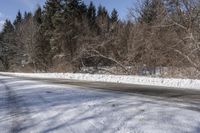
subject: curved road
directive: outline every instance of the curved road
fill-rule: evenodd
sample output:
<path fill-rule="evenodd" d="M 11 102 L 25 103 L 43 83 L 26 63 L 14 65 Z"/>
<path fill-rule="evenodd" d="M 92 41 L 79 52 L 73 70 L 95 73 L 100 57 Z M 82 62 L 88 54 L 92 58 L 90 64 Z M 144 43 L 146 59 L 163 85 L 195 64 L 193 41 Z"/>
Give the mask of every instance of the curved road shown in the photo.
<path fill-rule="evenodd" d="M 86 82 L 66 80 L 40 79 L 33 79 L 4 76 L 0 76 L 0 132 L 5 133 L 25 133 L 29 132 L 36 133 L 46 133 L 50 132 L 61 133 L 82 133 L 95 132 L 100 133 L 104 132 L 113 133 L 117 132 L 122 133 L 126 132 L 149 133 L 164 133 L 181 133 L 185 132 L 198 133 L 200 132 L 200 91 L 196 91 L 192 90 L 156 87 L 142 86 L 122 84 L 103 83 L 97 82 Z"/>

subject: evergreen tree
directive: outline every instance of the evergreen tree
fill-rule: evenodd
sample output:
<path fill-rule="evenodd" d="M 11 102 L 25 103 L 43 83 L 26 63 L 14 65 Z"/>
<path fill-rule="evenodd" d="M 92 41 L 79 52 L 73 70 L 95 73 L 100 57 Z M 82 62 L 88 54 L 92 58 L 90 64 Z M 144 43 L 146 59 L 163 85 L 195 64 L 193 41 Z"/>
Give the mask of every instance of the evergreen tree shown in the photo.
<path fill-rule="evenodd" d="M 101 16 L 103 11 L 103 8 L 100 4 L 98 8 L 97 15 L 98 17 Z"/>
<path fill-rule="evenodd" d="M 102 9 L 102 15 L 106 17 L 109 17 L 107 9 L 104 7 Z"/>
<path fill-rule="evenodd" d="M 70 23 L 72 24 L 74 24 L 70 22 L 75 18 L 71 17 L 75 15 L 74 14 L 73 9 L 72 10 L 73 5 L 77 4 L 77 2 L 73 2 L 73 0 L 64 0 L 63 5 L 63 10 L 62 12 L 58 11 L 54 14 L 53 21 L 52 20 L 54 28 L 55 27 L 51 41 L 51 45 L 52 51 L 53 56 L 60 53 L 64 52 L 63 43 L 63 41 L 66 45 L 67 39 L 65 33 L 69 30 L 68 28 Z M 58 40 L 60 40 L 59 42 L 58 44 Z M 67 49 L 66 47 L 65 49 Z"/>
<path fill-rule="evenodd" d="M 113 9 L 112 13 L 111 14 L 111 22 L 113 23 L 118 21 L 118 13 L 116 9 Z"/>
<path fill-rule="evenodd" d="M 10 66 L 11 64 L 12 66 L 12 61 L 15 57 L 14 49 L 15 47 L 14 48 L 15 41 L 13 37 L 14 29 L 14 27 L 11 22 L 12 21 L 6 20 L 4 24 L 0 39 L 0 59 L 3 65 L 5 70 L 8 70 Z"/>
<path fill-rule="evenodd" d="M 44 17 L 43 26 L 46 33 L 49 37 L 50 39 L 52 32 L 53 29 L 54 31 L 53 21 L 52 23 L 53 19 L 52 21 L 53 18 L 57 11 L 58 12 L 62 10 L 62 0 L 47 0 L 44 7 Z"/>
<path fill-rule="evenodd" d="M 19 25 L 22 21 L 23 17 L 22 19 L 22 15 L 20 11 L 18 11 L 16 18 L 14 21 L 14 23 L 13 23 L 15 27 L 19 26 Z"/>
<path fill-rule="evenodd" d="M 38 7 L 34 14 L 33 19 L 34 24 L 35 24 L 37 29 L 35 35 L 34 40 L 35 38 L 35 52 L 34 57 L 37 69 L 42 70 L 43 70 L 47 71 L 50 58 L 49 60 L 49 53 L 51 49 L 48 41 L 46 40 L 42 30 L 41 31 L 41 26 L 43 22 L 42 15 L 42 11 L 41 7 Z"/>
<path fill-rule="evenodd" d="M 30 12 L 25 12 L 24 15 L 24 19 L 25 21 L 31 18 L 32 17 L 32 13 Z"/>
<path fill-rule="evenodd" d="M 145 0 L 143 4 L 143 6 L 140 13 L 140 22 L 144 22 L 145 23 L 150 24 L 157 20 L 157 17 L 159 13 L 158 7 L 159 9 L 162 3 L 161 0 Z"/>
<path fill-rule="evenodd" d="M 66 16 L 71 16 L 73 20 L 73 17 L 81 17 L 82 13 L 81 11 L 82 7 L 82 3 L 81 0 L 65 0 L 65 4 L 64 11 Z"/>
<path fill-rule="evenodd" d="M 65 2 L 63 8 L 63 12 L 57 12 L 54 18 L 54 27 L 55 25 L 54 35 L 52 39 L 52 44 L 54 51 L 54 55 L 57 53 L 65 53 L 69 58 L 66 60 L 70 61 L 72 60 L 75 54 L 77 47 L 77 40 L 82 31 L 83 30 L 79 30 L 82 28 L 82 23 L 84 19 L 86 14 L 83 12 L 82 12 L 84 9 L 83 3 L 79 0 L 65 0 Z"/>
<path fill-rule="evenodd" d="M 87 15 L 87 9 L 88 11 L 87 7 L 84 2 L 81 2 L 80 6 L 79 6 L 81 14 L 83 15 Z"/>
<path fill-rule="evenodd" d="M 109 17 L 108 12 L 105 7 L 102 7 L 101 4 L 98 8 L 97 15 L 97 17 L 104 19 L 108 19 Z"/>
<path fill-rule="evenodd" d="M 87 13 L 87 17 L 89 21 L 89 24 L 92 26 L 94 26 L 96 18 L 96 9 L 92 2 L 91 2 L 88 8 Z"/>
<path fill-rule="evenodd" d="M 98 8 L 97 15 L 97 21 L 98 25 L 100 28 L 100 32 L 101 32 L 105 33 L 109 31 L 110 27 L 110 20 L 108 12 L 105 7 L 102 7 L 101 4 Z"/>
<path fill-rule="evenodd" d="M 51 40 L 53 40 L 52 36 L 53 36 L 55 28 L 54 24 L 53 23 L 55 16 L 55 14 L 61 12 L 62 8 L 62 4 L 63 0 L 47 0 L 44 6 L 44 9 L 42 19 L 43 21 L 40 29 L 40 33 L 45 37 L 42 38 L 46 40 L 43 40 L 48 50 L 49 46 L 51 50 L 49 52 L 47 56 L 46 54 L 47 59 L 49 60 L 48 64 L 52 64 L 53 52 L 52 52 L 54 48 L 55 47 L 51 46 Z"/>
<path fill-rule="evenodd" d="M 26 10 L 24 13 L 24 18 L 28 16 L 28 14 Z"/>
<path fill-rule="evenodd" d="M 34 20 L 37 24 L 41 25 L 39 24 L 42 24 L 42 11 L 41 7 L 38 7 L 34 14 Z"/>
<path fill-rule="evenodd" d="M 10 20 L 6 20 L 3 27 L 2 34 L 10 33 L 14 31 L 14 26 L 12 24 Z"/>

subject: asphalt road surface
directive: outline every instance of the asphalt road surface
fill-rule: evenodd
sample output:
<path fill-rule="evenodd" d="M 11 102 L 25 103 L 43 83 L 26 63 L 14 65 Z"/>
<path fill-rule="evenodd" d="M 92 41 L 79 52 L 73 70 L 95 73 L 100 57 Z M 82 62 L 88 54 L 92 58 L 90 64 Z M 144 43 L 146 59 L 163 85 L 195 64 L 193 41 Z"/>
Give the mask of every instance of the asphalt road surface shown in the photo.
<path fill-rule="evenodd" d="M 200 132 L 200 91 L 194 90 L 181 89 L 133 85 L 95 82 L 88 82 L 68 80 L 42 79 L 24 78 L 4 76 L 0 76 L 0 133 L 47 133 L 51 132 L 66 133 L 81 133 L 96 132 L 100 133 L 104 132 L 113 133 L 118 132 L 122 133 L 126 132 L 145 133 L 166 133 L 181 133 L 185 132 L 198 133 Z"/>

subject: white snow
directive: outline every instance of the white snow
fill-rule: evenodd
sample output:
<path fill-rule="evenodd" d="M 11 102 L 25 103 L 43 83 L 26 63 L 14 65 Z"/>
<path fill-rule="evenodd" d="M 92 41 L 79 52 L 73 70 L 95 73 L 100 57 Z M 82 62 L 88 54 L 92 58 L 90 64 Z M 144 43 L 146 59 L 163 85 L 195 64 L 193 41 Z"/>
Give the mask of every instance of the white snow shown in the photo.
<path fill-rule="evenodd" d="M 14 118 L 16 117 L 20 120 L 20 133 L 25 133 L 29 132 L 36 133 L 42 132 L 49 133 L 95 133 L 127 133 L 131 132 L 136 133 L 181 133 L 185 132 L 198 133 L 200 132 L 200 112 L 191 109 L 194 105 L 172 102 L 168 102 L 158 98 L 152 97 L 145 97 L 144 95 L 140 95 L 132 94 L 134 95 L 121 94 L 114 92 L 104 92 L 95 90 L 81 89 L 79 87 L 66 85 L 59 85 L 45 84 L 41 82 L 25 80 L 21 80 L 16 78 L 5 78 L 5 76 L 0 76 L 0 81 L 3 81 L 6 86 L 0 85 L 0 99 L 5 98 L 5 86 L 10 88 L 16 97 L 20 98 L 17 104 L 21 105 L 20 109 L 23 109 L 27 112 L 16 116 L 5 114 L 6 108 L 4 107 L 5 101 L 0 100 L 0 131 L 3 133 L 9 132 L 9 127 L 12 127 L 15 122 Z"/>
<path fill-rule="evenodd" d="M 71 79 L 75 80 L 92 81 L 105 82 L 122 83 L 139 85 L 158 86 L 169 87 L 185 89 L 200 89 L 200 80 L 184 79 L 163 78 L 157 78 L 138 76 L 134 76 L 116 75 L 108 75 L 90 74 L 72 73 L 14 73 L 0 72 L 0 74 L 4 74 L 12 76 L 28 77 L 39 78 L 46 78 L 65 79 Z"/>
<path fill-rule="evenodd" d="M 5 22 L 4 20 L 0 20 L 0 33 L 2 31 L 3 27 L 3 26 Z"/>

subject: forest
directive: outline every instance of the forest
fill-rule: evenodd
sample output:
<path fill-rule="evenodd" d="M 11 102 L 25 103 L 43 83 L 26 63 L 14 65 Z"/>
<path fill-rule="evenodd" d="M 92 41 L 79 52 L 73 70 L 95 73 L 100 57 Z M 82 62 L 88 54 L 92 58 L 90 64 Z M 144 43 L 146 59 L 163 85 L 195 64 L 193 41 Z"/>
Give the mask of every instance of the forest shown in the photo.
<path fill-rule="evenodd" d="M 200 78 L 200 4 L 199 0 L 138 0 L 136 5 L 127 9 L 127 19 L 123 20 L 119 19 L 118 12 L 115 8 L 111 13 L 103 6 L 96 7 L 92 2 L 87 6 L 82 0 L 46 0 L 45 5 L 37 8 L 34 12 L 18 12 L 14 21 L 6 20 L 3 29 L 0 33 L 0 67 L 1 71 L 23 72 L 78 72 L 101 73 L 123 74 L 128 75 L 156 75 L 157 72 L 159 76 L 189 78 Z"/>

